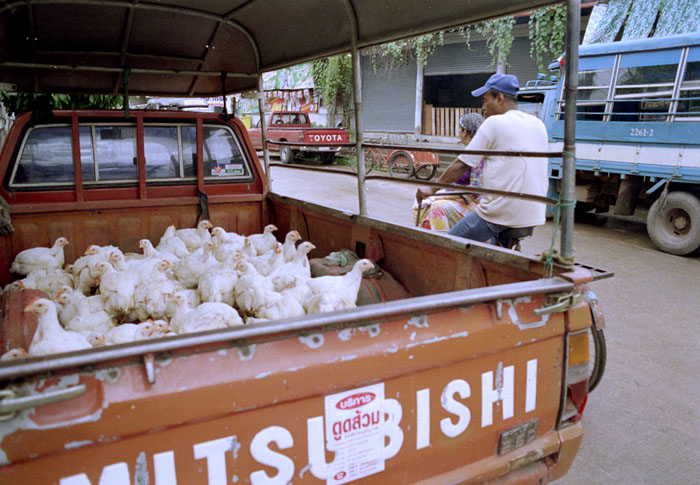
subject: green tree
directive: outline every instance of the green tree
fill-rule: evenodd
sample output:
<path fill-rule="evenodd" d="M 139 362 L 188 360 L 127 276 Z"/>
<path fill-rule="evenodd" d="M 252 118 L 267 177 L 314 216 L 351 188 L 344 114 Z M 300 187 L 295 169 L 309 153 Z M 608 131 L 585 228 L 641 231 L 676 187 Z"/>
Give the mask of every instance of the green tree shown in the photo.
<path fill-rule="evenodd" d="M 348 114 L 352 99 L 352 60 L 349 54 L 344 54 L 319 60 L 312 63 L 312 74 L 315 88 L 321 95 L 323 99 L 328 106 L 328 126 L 335 126 L 336 111 L 338 106 L 343 107 L 343 126 L 349 126 L 348 119 Z"/>
<path fill-rule="evenodd" d="M 0 91 L 0 101 L 4 106 L 7 113 L 9 114 L 25 112 L 44 109 L 46 110 L 57 109 L 113 109 L 122 107 L 122 97 L 110 95 L 81 95 L 30 93 L 12 93 Z"/>

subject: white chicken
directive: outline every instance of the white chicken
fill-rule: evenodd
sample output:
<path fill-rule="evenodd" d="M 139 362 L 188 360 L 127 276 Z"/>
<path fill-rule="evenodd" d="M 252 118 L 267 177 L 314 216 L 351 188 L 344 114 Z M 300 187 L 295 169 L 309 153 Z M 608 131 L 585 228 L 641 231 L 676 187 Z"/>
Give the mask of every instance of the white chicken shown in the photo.
<path fill-rule="evenodd" d="M 47 355 L 64 352 L 74 351 L 92 348 L 86 337 L 76 332 L 64 330 L 59 323 L 55 303 L 48 299 L 42 298 L 35 300 L 23 310 L 26 312 L 38 313 L 38 325 L 27 354 L 31 356 Z"/>
<path fill-rule="evenodd" d="M 99 279 L 94 271 L 94 267 L 97 262 L 103 261 L 107 261 L 108 253 L 102 251 L 100 247 L 96 245 L 89 245 L 83 256 L 79 257 L 73 264 L 71 268 L 75 283 L 75 287 L 79 289 L 83 294 L 88 295 L 92 293 L 94 288 L 99 287 Z"/>
<path fill-rule="evenodd" d="M 223 303 L 213 302 L 205 302 L 192 309 L 188 307 L 183 295 L 177 292 L 171 299 L 176 306 L 176 311 L 170 323 L 172 330 L 180 334 L 225 328 L 239 325 L 243 325 L 243 320 L 236 310 L 230 306 Z"/>
<path fill-rule="evenodd" d="M 258 256 L 274 249 L 277 242 L 276 237 L 272 233 L 278 229 L 274 224 L 270 224 L 264 227 L 263 233 L 250 235 L 248 237 L 256 251 Z"/>
<path fill-rule="evenodd" d="M 307 314 L 313 314 L 330 312 L 348 309 L 356 307 L 356 300 L 351 299 L 337 293 L 326 293 L 322 294 L 312 294 L 307 298 L 305 308 Z"/>
<path fill-rule="evenodd" d="M 211 235 L 209 231 L 213 226 L 210 221 L 205 219 L 200 221 L 196 228 L 188 228 L 176 230 L 174 235 L 182 240 L 185 244 L 189 252 L 193 252 L 203 246 L 211 240 Z"/>
<path fill-rule="evenodd" d="M 334 275 L 322 276 L 309 279 L 307 284 L 314 295 L 334 294 L 337 295 L 337 300 L 332 301 L 346 300 L 356 304 L 358 293 L 362 280 L 363 272 L 373 268 L 374 264 L 368 259 L 360 259 L 354 265 L 351 271 L 343 275 Z M 304 304 L 308 313 L 311 299 Z"/>
<path fill-rule="evenodd" d="M 271 320 L 296 317 L 305 315 L 305 311 L 302 305 L 293 295 L 286 293 L 278 293 L 274 291 L 262 288 L 255 288 L 253 291 L 255 295 L 253 299 L 254 304 L 253 313 L 256 318 L 263 318 Z"/>
<path fill-rule="evenodd" d="M 296 242 L 300 240 L 301 236 L 298 231 L 292 229 L 285 237 L 285 241 L 283 245 L 284 262 L 289 262 L 293 259 L 296 254 L 297 250 L 296 246 Z"/>
<path fill-rule="evenodd" d="M 104 301 L 100 295 L 88 296 L 83 295 L 79 290 L 74 290 L 66 286 L 60 288 L 55 298 L 55 302 L 57 306 L 59 320 L 64 327 L 82 311 L 86 311 L 90 313 L 105 311 Z"/>
<path fill-rule="evenodd" d="M 100 293 L 105 303 L 105 310 L 111 315 L 115 317 L 120 318 L 129 313 L 134 308 L 134 299 L 135 287 L 138 282 L 136 274 L 129 271 L 117 271 L 110 263 L 102 261 L 96 264 L 95 270 L 100 276 Z"/>
<path fill-rule="evenodd" d="M 201 302 L 199 291 L 195 289 L 188 289 L 175 280 L 175 283 L 176 288 L 173 294 L 178 293 L 182 295 L 188 308 L 196 308 Z M 171 296 L 168 300 L 165 313 L 165 317 L 171 321 L 177 309 L 176 305 L 173 301 Z"/>
<path fill-rule="evenodd" d="M 186 245 L 183 240 L 175 236 L 176 228 L 172 225 L 167 228 L 156 247 L 157 251 L 167 252 L 179 258 L 183 257 L 189 253 Z"/>
<path fill-rule="evenodd" d="M 240 259 L 240 252 L 238 252 L 239 258 L 231 257 L 224 262 L 217 270 L 203 275 L 199 278 L 198 288 L 201 300 L 205 302 L 222 302 L 234 307 L 235 301 L 234 286 L 238 279 L 238 275 L 235 270 L 236 265 Z"/>
<path fill-rule="evenodd" d="M 35 270 L 61 269 L 64 263 L 64 247 L 69 244 L 68 240 L 64 237 L 58 237 L 51 248 L 39 247 L 32 248 L 21 251 L 15 258 L 10 268 L 10 272 L 22 275 L 26 275 Z"/>
<path fill-rule="evenodd" d="M 174 274 L 178 281 L 188 288 L 192 289 L 197 287 L 200 277 L 211 269 L 219 264 L 218 260 L 213 256 L 213 251 L 216 247 L 216 243 L 210 241 L 205 244 L 201 253 L 195 252 L 187 255 L 180 259 L 174 269 Z"/>
<path fill-rule="evenodd" d="M 74 280 L 72 275 L 62 269 L 42 269 L 32 270 L 25 278 L 21 280 L 24 288 L 33 289 L 37 289 L 42 291 L 54 299 L 62 287 L 67 286 L 73 288 L 74 284 Z"/>
<path fill-rule="evenodd" d="M 133 315 L 140 321 L 145 321 L 150 317 L 158 319 L 164 317 L 168 302 L 175 289 L 175 285 L 167 276 L 167 272 L 170 268 L 170 264 L 167 259 L 163 259 L 152 269 L 149 277 L 143 279 L 137 284 L 134 294 L 134 306 Z"/>
<path fill-rule="evenodd" d="M 272 272 L 284 263 L 283 245 L 277 241 L 274 248 L 271 252 L 252 258 L 248 260 L 256 269 L 261 275 L 266 276 L 270 275 Z"/>
<path fill-rule="evenodd" d="M 240 246 L 243 246 L 246 237 L 234 232 L 227 232 L 223 227 L 217 226 L 212 229 L 211 233 L 212 239 L 216 242 L 219 247 L 223 246 L 225 244 L 232 244 Z"/>
<path fill-rule="evenodd" d="M 310 267 L 308 259 L 308 253 L 316 248 L 311 242 L 307 241 L 299 245 L 292 260 L 277 267 L 270 275 L 275 291 L 282 291 L 306 283 L 307 280 L 311 278 Z"/>
<path fill-rule="evenodd" d="M 105 333 L 97 332 L 93 333 L 89 338 L 92 346 L 98 346 L 106 344 L 117 344 L 128 343 L 155 337 L 157 330 L 153 321 L 147 321 L 139 324 L 129 323 L 124 323 L 117 326 Z"/>
<path fill-rule="evenodd" d="M 238 253 L 247 258 L 257 257 L 257 253 L 249 239 L 250 238 L 244 237 L 244 242 L 242 246 L 235 243 L 226 243 L 221 247 L 217 247 L 214 254 L 218 261 L 222 262 L 232 256 L 234 256 Z"/>
<path fill-rule="evenodd" d="M 262 276 L 257 271 L 250 263 L 243 260 L 237 264 L 236 268 L 240 273 L 238 281 L 234 284 L 234 292 L 236 301 L 236 305 L 246 316 L 250 315 L 254 315 L 254 309 L 262 304 L 258 300 L 259 295 L 263 294 L 261 290 L 268 290 L 273 291 L 273 287 L 271 279 Z"/>
<path fill-rule="evenodd" d="M 102 310 L 91 312 L 87 306 L 82 306 L 77 313 L 65 326 L 66 329 L 79 333 L 86 337 L 95 332 L 101 332 L 106 333 L 115 327 L 112 317 L 106 311 Z"/>
<path fill-rule="evenodd" d="M 150 258 L 156 258 L 159 260 L 167 260 L 172 268 L 177 263 L 180 258 L 170 252 L 157 250 L 158 249 L 154 248 L 150 240 L 146 239 L 141 239 L 139 243 L 139 247 L 143 249 L 143 253 L 145 257 Z"/>
<path fill-rule="evenodd" d="M 27 351 L 22 348 L 14 348 L 4 353 L 0 357 L 0 362 L 5 362 L 12 361 L 28 357 Z"/>

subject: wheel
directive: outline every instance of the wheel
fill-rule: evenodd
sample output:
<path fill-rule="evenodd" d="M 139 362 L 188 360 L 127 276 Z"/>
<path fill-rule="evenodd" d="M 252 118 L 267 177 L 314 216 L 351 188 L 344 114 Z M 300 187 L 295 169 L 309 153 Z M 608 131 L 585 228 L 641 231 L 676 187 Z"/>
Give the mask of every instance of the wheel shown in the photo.
<path fill-rule="evenodd" d="M 407 153 L 403 151 L 397 151 L 392 154 L 388 161 L 388 170 L 391 177 L 398 178 L 403 178 L 407 179 L 412 177 L 414 172 L 413 161 L 412 157 Z"/>
<path fill-rule="evenodd" d="M 589 327 L 589 362 L 590 364 L 589 371 L 588 392 L 593 391 L 601 381 L 606 365 L 607 353 L 605 337 L 602 329 L 598 329 L 593 326 Z"/>
<path fill-rule="evenodd" d="M 683 255 L 689 254 L 700 247 L 700 200 L 690 193 L 677 191 L 668 193 L 665 197 L 661 197 L 653 203 L 648 213 L 647 222 L 647 231 L 653 243 L 661 250 L 670 254 Z"/>
<path fill-rule="evenodd" d="M 280 151 L 280 159 L 282 163 L 287 164 L 292 163 L 296 157 L 296 153 L 290 146 L 281 146 Z"/>
<path fill-rule="evenodd" d="M 415 170 L 415 177 L 421 180 L 427 181 L 433 178 L 437 172 L 438 168 L 438 164 L 420 164 Z"/>
<path fill-rule="evenodd" d="M 380 162 L 377 158 L 374 151 L 370 150 L 365 150 L 365 175 L 369 174 L 377 167 Z"/>

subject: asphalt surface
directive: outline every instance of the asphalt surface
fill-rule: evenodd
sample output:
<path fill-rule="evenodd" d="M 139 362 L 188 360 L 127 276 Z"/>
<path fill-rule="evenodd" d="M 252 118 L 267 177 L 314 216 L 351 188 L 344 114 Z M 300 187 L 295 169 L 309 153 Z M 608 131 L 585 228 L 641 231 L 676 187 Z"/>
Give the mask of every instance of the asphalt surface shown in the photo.
<path fill-rule="evenodd" d="M 615 272 L 615 277 L 590 284 L 603 306 L 607 324 L 605 331 L 608 351 L 607 366 L 601 384 L 589 397 L 583 419 L 585 434 L 581 448 L 569 474 L 556 483 L 563 485 L 616 484 L 681 484 L 700 483 L 700 381 L 700 254 L 687 257 L 674 256 L 657 251 L 646 235 L 643 211 L 634 216 L 620 217 L 590 214 L 576 222 L 574 241 L 577 261 Z M 348 211 L 358 212 L 357 183 L 355 177 L 296 170 L 284 167 L 271 167 L 272 191 Z M 416 187 L 389 181 L 368 181 L 366 190 L 368 215 L 413 227 L 411 208 Z M 549 222 L 535 230 L 535 234 L 524 241 L 523 251 L 535 254 L 550 246 L 553 228 Z"/>

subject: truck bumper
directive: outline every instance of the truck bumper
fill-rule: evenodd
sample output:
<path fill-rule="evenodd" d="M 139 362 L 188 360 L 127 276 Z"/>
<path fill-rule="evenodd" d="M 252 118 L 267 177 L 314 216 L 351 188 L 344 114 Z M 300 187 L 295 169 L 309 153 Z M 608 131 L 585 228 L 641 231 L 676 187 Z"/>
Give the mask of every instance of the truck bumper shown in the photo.
<path fill-rule="evenodd" d="M 494 456 L 448 472 L 418 483 L 425 485 L 433 485 L 449 483 L 454 484 L 506 484 L 513 485 L 551 482 L 564 476 L 568 471 L 578 451 L 583 435 L 583 427 L 578 423 L 558 431 L 553 431 L 524 446 L 502 456 Z"/>
<path fill-rule="evenodd" d="M 298 147 L 299 151 L 304 152 L 317 152 L 332 153 L 336 153 L 343 147 L 329 146 L 316 146 L 312 145 L 310 146 L 302 146 Z"/>

